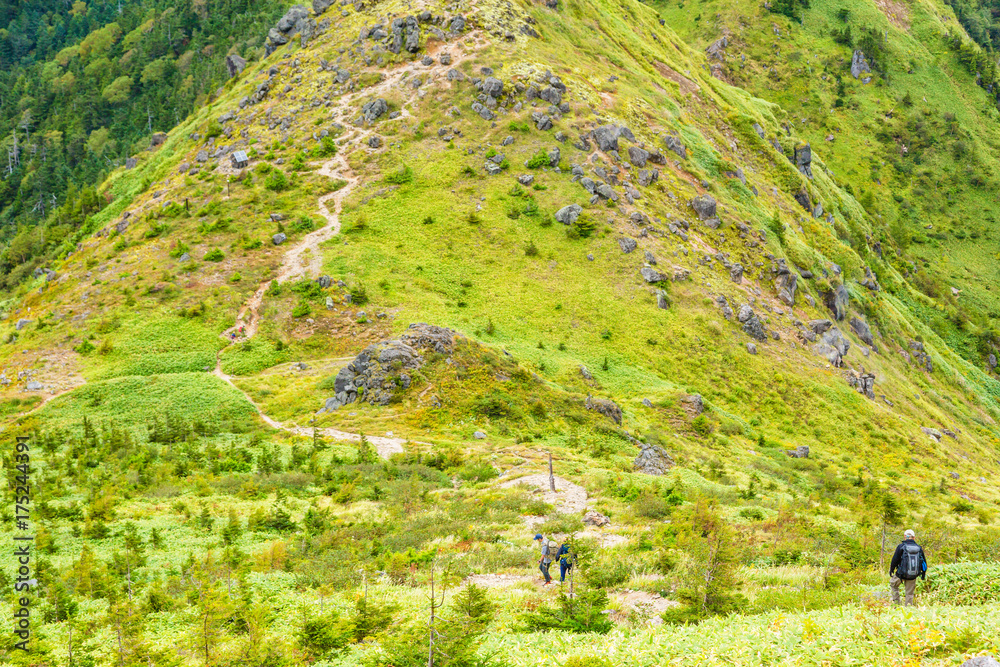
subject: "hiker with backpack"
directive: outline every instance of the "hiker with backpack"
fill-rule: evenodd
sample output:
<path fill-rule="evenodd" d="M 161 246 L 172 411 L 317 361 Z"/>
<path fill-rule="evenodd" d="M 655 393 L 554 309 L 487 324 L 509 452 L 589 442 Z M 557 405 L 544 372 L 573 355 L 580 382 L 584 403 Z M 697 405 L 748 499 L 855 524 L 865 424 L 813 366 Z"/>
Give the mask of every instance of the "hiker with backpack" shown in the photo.
<path fill-rule="evenodd" d="M 900 604 L 900 594 L 899 589 L 901 582 L 904 586 L 905 592 L 905 605 L 914 606 L 914 600 L 917 576 L 926 579 L 927 562 L 922 548 L 915 541 L 915 531 L 907 529 L 904 533 L 904 541 L 897 546 L 890 564 L 890 586 L 893 604 Z"/>
<path fill-rule="evenodd" d="M 563 543 L 560 547 L 557 556 L 559 558 L 560 572 L 560 584 L 564 584 L 566 575 L 570 571 L 573 566 L 572 557 L 568 543 Z"/>
<path fill-rule="evenodd" d="M 543 585 L 547 585 L 551 584 L 551 577 L 549 573 L 549 569 L 554 559 L 558 557 L 559 550 L 559 546 L 556 542 L 546 539 L 540 533 L 535 535 L 534 540 L 540 542 L 540 548 L 541 558 L 539 564 L 539 568 L 543 575 L 545 580 Z"/>

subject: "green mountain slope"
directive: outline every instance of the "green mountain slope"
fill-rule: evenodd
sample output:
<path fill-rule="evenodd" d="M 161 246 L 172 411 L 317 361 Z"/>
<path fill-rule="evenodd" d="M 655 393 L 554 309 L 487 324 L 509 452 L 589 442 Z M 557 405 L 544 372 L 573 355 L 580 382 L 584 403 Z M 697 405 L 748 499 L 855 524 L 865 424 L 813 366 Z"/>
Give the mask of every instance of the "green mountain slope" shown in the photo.
<path fill-rule="evenodd" d="M 801 55 L 767 67 L 772 35 L 802 44 L 827 30 L 819 5 L 802 10 L 802 28 L 757 8 L 574 1 L 553 6 L 480 0 L 468 6 L 388 3 L 292 8 L 271 31 L 266 51 L 126 169 L 113 171 L 98 191 L 107 204 L 63 243 L 62 254 L 9 295 L 1 349 L 7 434 L 31 432 L 37 444 L 46 621 L 36 655 L 65 660 L 71 621 L 93 631 L 77 648 L 98 664 L 427 664 L 426 586 L 474 582 L 493 587 L 494 614 L 467 596 L 461 623 L 441 631 L 442 665 L 495 651 L 498 664 L 536 664 L 524 648 L 581 660 L 762 664 L 828 659 L 855 630 L 820 631 L 840 604 L 875 641 L 851 643 L 858 661 L 954 659 L 996 647 L 995 596 L 959 597 L 991 576 L 994 558 L 999 385 L 986 360 L 992 348 L 987 229 L 944 220 L 940 197 L 920 192 L 921 173 L 954 180 L 964 164 L 980 165 L 984 186 L 950 181 L 957 211 L 987 202 L 991 108 L 944 44 L 936 65 L 922 64 L 928 99 L 977 99 L 911 131 L 955 136 L 885 161 L 883 134 L 921 121 L 915 92 L 899 126 L 867 117 L 910 77 L 895 70 L 909 32 L 890 38 L 888 69 L 865 88 L 828 57 L 827 73 Z M 883 631 L 878 591 L 892 534 L 914 523 L 935 567 L 950 563 L 920 591 L 943 638 Z M 530 583 L 529 537 L 575 534 L 582 597 L 591 616 Z M 672 623 L 743 612 L 687 630 L 645 628 L 650 608 Z M 731 24 L 722 61 L 705 57 L 702 42 L 720 30 Z M 961 251 L 968 271 L 957 297 L 941 289 Z M 909 30 L 931 32 L 941 18 L 911 13 Z M 587 509 L 612 517 L 610 528 L 583 526 Z M 624 633 L 609 641 L 572 633 L 609 630 L 613 622 Z M 714 637 L 754 636 L 754 651 Z M 860 2 L 844 16 L 857 21 L 873 8 Z M 546 491 L 549 454 L 559 492 Z M 789 652 L 776 635 L 809 644 Z M 829 104 L 822 121 L 799 118 Z M 824 37 L 828 54 L 849 50 Z"/>

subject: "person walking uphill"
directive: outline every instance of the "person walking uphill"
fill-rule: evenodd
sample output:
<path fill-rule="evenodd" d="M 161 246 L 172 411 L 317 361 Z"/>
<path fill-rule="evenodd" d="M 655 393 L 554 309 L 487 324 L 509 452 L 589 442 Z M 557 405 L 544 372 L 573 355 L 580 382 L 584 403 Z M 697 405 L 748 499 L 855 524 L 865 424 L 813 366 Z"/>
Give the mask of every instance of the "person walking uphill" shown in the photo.
<path fill-rule="evenodd" d="M 539 564 L 539 569 L 542 573 L 544 577 L 544 585 L 550 585 L 552 580 L 549 571 L 551 564 L 558 554 L 559 549 L 559 545 L 551 540 L 545 539 L 541 533 L 535 535 L 534 540 L 540 542 L 540 550 L 541 558 Z"/>
<path fill-rule="evenodd" d="M 913 530 L 905 530 L 904 535 L 904 541 L 897 546 L 890 564 L 890 586 L 893 604 L 900 604 L 900 594 L 899 589 L 901 582 L 905 589 L 905 604 L 913 607 L 917 576 L 926 579 L 927 562 L 922 548 L 915 541 L 915 535 Z"/>
<path fill-rule="evenodd" d="M 570 549 L 568 543 L 563 543 L 560 548 L 558 553 L 560 569 L 560 584 L 564 583 L 567 572 L 569 572 L 573 566 L 572 558 L 574 557 L 570 553 Z"/>

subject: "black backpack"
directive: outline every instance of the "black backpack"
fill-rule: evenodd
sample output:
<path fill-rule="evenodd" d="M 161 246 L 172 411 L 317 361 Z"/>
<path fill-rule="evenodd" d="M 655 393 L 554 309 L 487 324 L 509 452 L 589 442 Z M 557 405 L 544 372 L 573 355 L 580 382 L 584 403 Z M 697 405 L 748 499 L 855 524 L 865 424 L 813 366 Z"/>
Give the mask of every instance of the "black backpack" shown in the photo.
<path fill-rule="evenodd" d="M 916 579 L 921 574 L 921 547 L 912 542 L 904 542 L 902 545 L 903 549 L 900 561 L 895 574 L 901 579 L 908 580 Z"/>

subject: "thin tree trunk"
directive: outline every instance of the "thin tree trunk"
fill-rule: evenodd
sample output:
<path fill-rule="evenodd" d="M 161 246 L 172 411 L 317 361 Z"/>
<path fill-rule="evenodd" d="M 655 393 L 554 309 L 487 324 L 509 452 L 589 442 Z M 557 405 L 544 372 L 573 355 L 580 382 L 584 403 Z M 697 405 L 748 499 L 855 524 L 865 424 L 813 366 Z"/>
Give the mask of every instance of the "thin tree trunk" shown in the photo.
<path fill-rule="evenodd" d="M 434 633 L 435 609 L 434 572 L 433 566 L 431 570 L 430 589 L 430 610 L 429 631 L 428 658 L 427 667 L 433 667 Z"/>
<path fill-rule="evenodd" d="M 555 492 L 556 490 L 553 469 L 553 461 L 551 451 L 548 455 L 549 477 L 550 491 Z"/>

